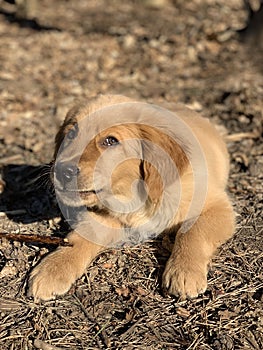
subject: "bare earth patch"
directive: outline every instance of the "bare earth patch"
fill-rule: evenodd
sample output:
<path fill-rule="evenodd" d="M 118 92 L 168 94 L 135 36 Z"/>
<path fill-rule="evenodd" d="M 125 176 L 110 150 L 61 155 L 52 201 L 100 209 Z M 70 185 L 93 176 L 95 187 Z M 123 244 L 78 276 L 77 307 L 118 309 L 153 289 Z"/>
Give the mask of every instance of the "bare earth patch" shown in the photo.
<path fill-rule="evenodd" d="M 38 2 L 36 21 L 16 19 L 12 5 L 0 1 L 0 192 L 0 232 L 38 234 L 63 237 L 68 229 L 61 218 L 54 199 L 42 183 L 33 183 L 42 166 L 52 159 L 54 136 L 67 111 L 76 100 L 83 100 L 100 93 L 119 93 L 139 99 L 158 102 L 163 100 L 186 103 L 226 129 L 229 134 L 248 133 L 246 137 L 240 137 L 228 143 L 231 160 L 229 189 L 237 214 L 237 228 L 235 236 L 222 247 L 213 261 L 209 275 L 207 292 L 196 300 L 180 301 L 163 295 L 160 285 L 161 277 L 169 252 L 163 247 L 162 238 L 136 247 L 102 253 L 67 295 L 38 305 L 26 296 L 26 284 L 29 271 L 52 246 L 13 242 L 2 239 L 0 246 L 0 349 L 86 349 L 191 349 L 206 350 L 263 349 L 263 219 L 263 157 L 262 127 L 263 93 L 263 53 L 257 50 L 257 45 L 241 41 L 237 31 L 245 26 L 247 15 L 242 0 L 160 1 L 158 7 L 149 6 L 155 1 L 88 1 L 44 0 Z"/>

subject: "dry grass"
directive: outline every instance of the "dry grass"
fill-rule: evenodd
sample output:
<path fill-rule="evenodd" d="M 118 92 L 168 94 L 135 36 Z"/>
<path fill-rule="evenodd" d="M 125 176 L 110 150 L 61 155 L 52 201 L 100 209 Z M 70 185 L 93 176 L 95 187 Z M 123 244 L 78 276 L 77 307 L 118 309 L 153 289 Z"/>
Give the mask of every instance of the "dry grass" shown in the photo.
<path fill-rule="evenodd" d="M 81 1 L 76 3 L 60 0 L 56 2 L 56 11 L 52 1 L 44 0 L 38 3 L 38 28 L 31 28 L 32 23 L 24 21 L 15 22 L 12 6 L 1 2 L 0 23 L 1 46 L 0 61 L 0 168 L 7 187 L 0 197 L 0 229 L 11 233 L 52 235 L 62 237 L 67 229 L 60 217 L 54 200 L 45 189 L 29 182 L 35 177 L 40 165 L 49 162 L 52 157 L 54 136 L 61 120 L 74 99 L 82 99 L 100 93 L 121 93 L 142 99 L 178 101 L 187 103 L 227 129 L 230 134 L 237 133 L 247 136 L 229 143 L 231 158 L 231 170 L 229 189 L 237 214 L 237 228 L 235 236 L 221 248 L 211 265 L 207 292 L 197 299 L 182 301 L 162 295 L 160 280 L 168 254 L 162 243 L 162 238 L 137 247 L 109 251 L 100 255 L 67 295 L 46 303 L 36 304 L 25 294 L 28 271 L 53 247 L 2 240 L 0 247 L 0 349 L 41 349 L 45 350 L 66 349 L 134 349 L 261 350 L 263 346 L 263 265 L 262 220 L 263 198 L 262 184 L 263 164 L 262 160 L 263 148 L 262 137 L 263 79 L 256 50 L 240 42 L 235 31 L 245 25 L 246 14 L 241 1 L 167 1 L 165 6 L 156 10 L 137 1 Z"/>

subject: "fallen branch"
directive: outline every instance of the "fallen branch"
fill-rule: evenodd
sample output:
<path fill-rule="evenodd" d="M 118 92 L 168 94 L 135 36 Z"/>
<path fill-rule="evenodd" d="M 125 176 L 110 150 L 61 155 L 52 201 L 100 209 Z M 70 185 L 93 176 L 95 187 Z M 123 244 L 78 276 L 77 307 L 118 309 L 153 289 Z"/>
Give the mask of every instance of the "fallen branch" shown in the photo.
<path fill-rule="evenodd" d="M 260 137 L 260 133 L 258 132 L 239 132 L 241 133 L 230 134 L 224 135 L 224 138 L 226 142 L 234 142 L 239 141 L 243 139 L 255 139 Z"/>
<path fill-rule="evenodd" d="M 4 238 L 8 240 L 23 242 L 28 243 L 46 244 L 53 245 L 69 246 L 71 245 L 68 240 L 67 238 L 52 237 L 33 234 L 16 234 L 4 232 L 0 232 L 0 238 Z"/>

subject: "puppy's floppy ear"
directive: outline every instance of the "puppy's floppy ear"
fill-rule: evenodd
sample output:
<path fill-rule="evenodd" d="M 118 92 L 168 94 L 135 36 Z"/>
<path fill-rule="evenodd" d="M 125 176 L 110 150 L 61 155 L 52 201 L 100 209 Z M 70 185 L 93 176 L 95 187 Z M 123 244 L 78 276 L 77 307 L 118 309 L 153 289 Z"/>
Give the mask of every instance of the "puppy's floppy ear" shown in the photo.
<path fill-rule="evenodd" d="M 141 169 L 142 177 L 145 182 L 147 186 L 148 195 L 151 201 L 155 203 L 157 203 L 160 198 L 161 198 L 163 191 L 163 184 L 162 179 L 159 173 L 155 167 L 149 161 L 143 160 L 141 164 Z"/>
<path fill-rule="evenodd" d="M 143 161 L 142 159 L 141 170 L 142 176 L 148 188 L 148 194 L 151 200 L 154 202 L 158 201 L 162 195 L 165 186 L 170 185 L 180 176 L 181 176 L 188 165 L 188 160 L 184 151 L 177 141 L 166 134 L 152 127 L 146 126 L 141 126 L 142 147 Z"/>

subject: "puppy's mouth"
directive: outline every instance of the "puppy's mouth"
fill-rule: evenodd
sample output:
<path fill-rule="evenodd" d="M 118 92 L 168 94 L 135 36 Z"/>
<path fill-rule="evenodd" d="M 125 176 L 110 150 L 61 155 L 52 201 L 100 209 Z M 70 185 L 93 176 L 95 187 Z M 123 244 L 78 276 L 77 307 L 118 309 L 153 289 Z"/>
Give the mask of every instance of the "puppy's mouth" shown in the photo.
<path fill-rule="evenodd" d="M 69 188 L 61 188 L 60 186 L 56 188 L 56 190 L 57 194 L 61 203 L 70 207 L 76 207 L 85 205 L 86 206 L 93 206 L 97 204 L 98 200 L 97 195 L 102 192 L 102 189 L 81 189 L 75 188 L 77 189 Z"/>
<path fill-rule="evenodd" d="M 100 193 L 101 191 L 102 193 L 102 189 L 95 190 L 91 189 L 91 190 L 82 189 L 79 189 L 75 191 L 81 195 L 79 196 L 84 195 L 82 196 L 96 195 Z"/>
<path fill-rule="evenodd" d="M 61 189 L 63 188 L 58 188 L 59 191 L 64 192 L 71 192 L 87 194 L 96 194 L 102 191 L 102 189 L 95 189 L 97 190 L 91 189 L 67 189 L 69 188 Z"/>
<path fill-rule="evenodd" d="M 79 194 L 81 196 L 87 196 L 96 195 L 102 192 L 102 189 L 96 189 L 98 190 L 90 189 L 72 189 L 64 188 L 66 189 L 61 188 L 57 188 L 57 190 L 59 193 L 70 194 Z"/>

